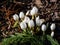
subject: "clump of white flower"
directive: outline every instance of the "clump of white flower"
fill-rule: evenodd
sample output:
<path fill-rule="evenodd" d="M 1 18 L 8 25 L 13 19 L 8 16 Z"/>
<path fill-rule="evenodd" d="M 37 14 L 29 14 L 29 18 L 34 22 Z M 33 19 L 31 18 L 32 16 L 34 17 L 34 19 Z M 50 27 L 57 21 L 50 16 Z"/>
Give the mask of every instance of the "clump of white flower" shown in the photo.
<path fill-rule="evenodd" d="M 52 38 L 54 36 L 54 32 L 52 30 L 51 35 Z"/>
<path fill-rule="evenodd" d="M 14 13 L 13 18 L 15 21 L 18 20 L 19 20 L 19 18 L 17 14 L 15 14 Z"/>
<path fill-rule="evenodd" d="M 47 28 L 45 24 L 43 24 L 41 28 L 43 30 L 41 31 L 46 31 Z"/>
<path fill-rule="evenodd" d="M 38 12 L 38 8 L 37 7 L 33 7 L 30 13 L 32 15 L 36 15 Z"/>
<path fill-rule="evenodd" d="M 23 30 L 27 28 L 27 27 L 26 23 L 22 22 L 20 24 L 21 29 Z"/>
<path fill-rule="evenodd" d="M 37 15 L 38 14 L 38 8 L 34 6 L 34 7 L 32 8 L 32 10 L 29 10 L 26 12 L 26 14 L 24 15 L 24 13 L 22 12 L 19 13 L 19 16 L 17 14 L 13 15 L 13 19 L 17 22 L 14 25 L 15 28 L 16 26 L 19 23 L 19 25 L 22 30 L 26 31 L 25 29 L 27 29 L 28 26 L 30 29 L 33 29 L 31 30 L 32 35 L 35 33 L 33 30 L 35 30 L 37 34 L 37 32 L 40 31 L 40 27 L 43 32 L 43 37 L 45 35 L 45 32 L 47 30 L 47 27 L 49 23 L 47 23 L 47 25 L 43 24 L 45 22 L 45 19 L 41 19 L 39 18 L 39 15 Z M 50 28 L 52 32 L 51 32 L 51 37 L 53 37 L 54 36 L 54 31 L 56 27 L 55 23 L 53 23 L 51 24 Z M 28 17 L 29 14 L 31 16 L 31 18 L 30 17 Z M 20 23 L 19 23 L 19 17 L 21 20 L 20 20 Z M 36 29 L 34 29 L 34 26 L 36 26 Z M 36 23 L 36 25 L 34 23 Z M 27 24 L 29 25 L 27 26 Z M 25 15 L 27 15 L 25 16 Z"/>
<path fill-rule="evenodd" d="M 36 25 L 39 26 L 40 26 L 40 21 L 39 17 L 40 16 L 36 17 Z"/>
<path fill-rule="evenodd" d="M 50 27 L 50 28 L 52 31 L 55 30 L 56 26 L 55 23 L 52 23 Z"/>
<path fill-rule="evenodd" d="M 31 19 L 28 23 L 28 25 L 30 28 L 34 27 L 34 21 L 32 20 Z"/>
<path fill-rule="evenodd" d="M 23 21 L 23 22 L 28 23 L 30 20 L 30 18 L 26 16 L 25 17 Z"/>
<path fill-rule="evenodd" d="M 19 16 L 20 18 L 24 18 L 24 13 L 22 12 L 20 12 Z"/>

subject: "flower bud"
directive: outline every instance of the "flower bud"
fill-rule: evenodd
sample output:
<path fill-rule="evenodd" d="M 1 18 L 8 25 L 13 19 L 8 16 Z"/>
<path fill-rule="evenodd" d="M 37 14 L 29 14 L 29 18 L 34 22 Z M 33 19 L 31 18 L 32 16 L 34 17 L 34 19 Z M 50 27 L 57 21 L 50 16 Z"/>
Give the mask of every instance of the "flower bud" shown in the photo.
<path fill-rule="evenodd" d="M 40 21 L 39 17 L 40 16 L 36 17 L 36 25 L 39 26 L 40 26 Z"/>
<path fill-rule="evenodd" d="M 44 19 L 40 19 L 40 25 L 43 25 L 41 24 L 45 22 L 45 20 Z"/>
<path fill-rule="evenodd" d="M 51 37 L 55 36 L 54 35 L 54 32 L 51 32 Z"/>
<path fill-rule="evenodd" d="M 23 22 L 28 23 L 30 20 L 30 18 L 26 16 L 25 17 L 23 21 Z"/>
<path fill-rule="evenodd" d="M 38 11 L 37 7 L 33 7 L 30 13 L 31 15 L 35 15 L 39 12 Z"/>
<path fill-rule="evenodd" d="M 50 27 L 50 28 L 52 31 L 55 30 L 56 26 L 53 22 Z"/>
<path fill-rule="evenodd" d="M 20 12 L 19 16 L 20 18 L 24 18 L 24 13 L 22 12 Z"/>
<path fill-rule="evenodd" d="M 30 11 L 28 11 L 27 10 L 26 15 L 29 15 Z"/>
<path fill-rule="evenodd" d="M 28 23 L 28 25 L 30 28 L 34 27 L 34 21 L 32 20 L 31 19 Z"/>
<path fill-rule="evenodd" d="M 18 15 L 16 13 L 15 15 L 14 13 L 13 18 L 15 21 L 19 19 Z"/>
<path fill-rule="evenodd" d="M 26 23 L 22 22 L 20 24 L 21 29 L 23 30 L 27 28 L 27 27 Z"/>
<path fill-rule="evenodd" d="M 47 28 L 45 24 L 43 24 L 41 28 L 43 30 L 41 31 L 46 31 L 46 27 Z"/>

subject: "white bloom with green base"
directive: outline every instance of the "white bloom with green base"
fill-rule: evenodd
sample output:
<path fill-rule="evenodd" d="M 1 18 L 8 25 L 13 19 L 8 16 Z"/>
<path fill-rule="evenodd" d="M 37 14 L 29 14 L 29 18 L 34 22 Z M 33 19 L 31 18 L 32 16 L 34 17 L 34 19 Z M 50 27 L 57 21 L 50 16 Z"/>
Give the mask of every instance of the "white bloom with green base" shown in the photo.
<path fill-rule="evenodd" d="M 15 14 L 14 13 L 13 18 L 15 21 L 18 20 L 19 20 L 19 18 L 17 14 Z"/>
<path fill-rule="evenodd" d="M 40 26 L 40 21 L 39 17 L 40 16 L 36 17 L 36 25 L 39 26 Z"/>
<path fill-rule="evenodd" d="M 26 23 L 22 22 L 20 24 L 21 29 L 23 30 L 27 28 L 27 27 Z"/>
<path fill-rule="evenodd" d="M 24 18 L 24 13 L 22 12 L 20 12 L 19 16 L 20 18 Z"/>
<path fill-rule="evenodd" d="M 23 22 L 28 23 L 30 20 L 30 18 L 26 16 L 25 17 L 23 21 Z"/>
<path fill-rule="evenodd" d="M 52 23 L 50 27 L 50 28 L 52 31 L 55 30 L 56 26 L 55 23 Z"/>
<path fill-rule="evenodd" d="M 46 31 L 47 28 L 45 24 L 43 24 L 41 28 L 43 30 L 41 31 Z"/>
<path fill-rule="evenodd" d="M 32 20 L 31 19 L 28 23 L 28 25 L 30 28 L 34 27 L 34 21 Z"/>
<path fill-rule="evenodd" d="M 55 36 L 54 35 L 54 32 L 51 32 L 51 37 Z"/>
<path fill-rule="evenodd" d="M 38 11 L 37 7 L 33 7 L 30 13 L 31 15 L 35 15 L 39 12 Z"/>

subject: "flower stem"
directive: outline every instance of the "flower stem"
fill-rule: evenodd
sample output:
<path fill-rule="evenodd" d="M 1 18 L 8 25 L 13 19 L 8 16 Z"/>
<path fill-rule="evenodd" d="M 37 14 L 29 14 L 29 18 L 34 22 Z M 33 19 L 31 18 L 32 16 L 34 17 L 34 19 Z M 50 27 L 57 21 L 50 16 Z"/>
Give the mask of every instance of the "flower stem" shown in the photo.
<path fill-rule="evenodd" d="M 43 40 L 43 44 L 44 44 L 45 36 L 45 31 L 43 31 L 43 38 L 42 36 Z"/>

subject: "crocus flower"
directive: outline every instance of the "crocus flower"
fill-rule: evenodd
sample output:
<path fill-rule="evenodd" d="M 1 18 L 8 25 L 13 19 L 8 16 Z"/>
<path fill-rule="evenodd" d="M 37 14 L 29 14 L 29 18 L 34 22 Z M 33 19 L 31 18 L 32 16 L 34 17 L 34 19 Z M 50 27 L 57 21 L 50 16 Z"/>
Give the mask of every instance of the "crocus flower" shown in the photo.
<path fill-rule="evenodd" d="M 40 21 L 39 17 L 40 16 L 36 17 L 36 25 L 39 26 L 40 26 Z"/>
<path fill-rule="evenodd" d="M 51 37 L 55 36 L 54 35 L 54 32 L 51 32 Z"/>
<path fill-rule="evenodd" d="M 41 31 L 46 31 L 47 28 L 45 24 L 43 24 L 41 28 L 43 30 Z"/>
<path fill-rule="evenodd" d="M 56 26 L 53 22 L 50 27 L 51 30 L 55 30 Z"/>
<path fill-rule="evenodd" d="M 34 21 L 32 20 L 31 19 L 28 23 L 28 25 L 30 28 L 34 27 Z"/>
<path fill-rule="evenodd" d="M 20 24 L 21 29 L 23 30 L 27 28 L 27 27 L 26 23 L 22 22 Z"/>
<path fill-rule="evenodd" d="M 23 21 L 23 22 L 28 23 L 30 20 L 30 18 L 26 16 L 25 17 Z"/>
<path fill-rule="evenodd" d="M 30 11 L 28 10 L 26 13 L 26 15 L 29 15 Z"/>
<path fill-rule="evenodd" d="M 34 6 L 32 9 L 33 10 L 37 11 L 35 12 L 37 13 L 38 12 L 38 8 Z"/>
<path fill-rule="evenodd" d="M 19 19 L 18 15 L 16 13 L 15 15 L 14 13 L 13 18 L 15 21 Z"/>
<path fill-rule="evenodd" d="M 24 18 L 24 13 L 22 12 L 20 12 L 19 16 L 20 18 Z"/>
<path fill-rule="evenodd" d="M 33 7 L 30 13 L 31 15 L 35 15 L 39 12 L 38 11 L 37 7 Z"/>
<path fill-rule="evenodd" d="M 40 19 L 40 25 L 43 25 L 41 24 L 45 22 L 45 20 L 44 19 Z"/>

